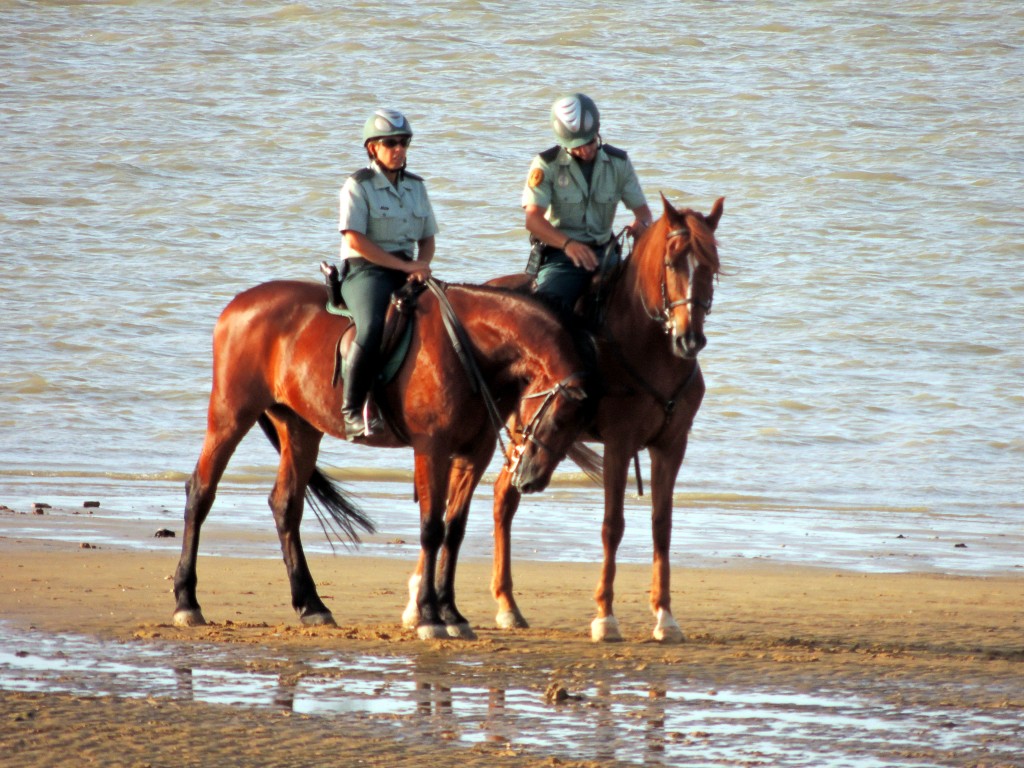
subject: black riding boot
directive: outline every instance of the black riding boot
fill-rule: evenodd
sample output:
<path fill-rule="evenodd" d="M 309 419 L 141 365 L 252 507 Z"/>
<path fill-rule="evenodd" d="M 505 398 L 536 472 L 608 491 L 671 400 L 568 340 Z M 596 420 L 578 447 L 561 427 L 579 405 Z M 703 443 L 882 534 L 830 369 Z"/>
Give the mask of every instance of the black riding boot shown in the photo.
<path fill-rule="evenodd" d="M 378 419 L 371 419 L 368 424 L 364 417 L 364 409 L 376 372 L 375 355 L 369 353 L 358 344 L 353 342 L 346 360 L 346 368 L 344 381 L 342 414 L 344 419 L 346 439 L 353 440 L 379 433 L 381 425 Z"/>

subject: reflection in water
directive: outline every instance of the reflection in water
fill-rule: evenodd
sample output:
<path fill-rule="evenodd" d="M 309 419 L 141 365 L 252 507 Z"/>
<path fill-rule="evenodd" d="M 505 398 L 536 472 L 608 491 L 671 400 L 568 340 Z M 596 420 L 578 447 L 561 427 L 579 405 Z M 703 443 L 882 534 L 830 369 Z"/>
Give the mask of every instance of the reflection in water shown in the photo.
<path fill-rule="evenodd" d="M 653 687 L 622 672 L 592 670 L 582 688 L 548 702 L 542 689 L 494 686 L 495 673 L 486 674 L 479 665 L 459 661 L 420 663 L 419 658 L 389 658 L 310 651 L 240 662 L 238 649 L 218 646 L 110 644 L 82 637 L 13 632 L 0 625 L 0 691 L 48 691 L 80 695 L 151 696 L 210 703 L 274 708 L 327 718 L 354 712 L 375 720 L 382 729 L 398 727 L 389 737 L 478 743 L 588 760 L 660 765 L 724 763 L 854 766 L 858 768 L 902 764 L 893 747 L 939 754 L 983 755 L 994 764 L 1013 764 L 1024 730 L 1016 709 L 982 709 L 942 704 L 909 706 L 882 681 L 839 692 L 787 690 L 761 687 L 712 691 L 689 678 L 667 679 L 665 687 Z M 917 691 L 906 684 L 899 693 Z M 935 730 L 933 722 L 952 724 Z"/>

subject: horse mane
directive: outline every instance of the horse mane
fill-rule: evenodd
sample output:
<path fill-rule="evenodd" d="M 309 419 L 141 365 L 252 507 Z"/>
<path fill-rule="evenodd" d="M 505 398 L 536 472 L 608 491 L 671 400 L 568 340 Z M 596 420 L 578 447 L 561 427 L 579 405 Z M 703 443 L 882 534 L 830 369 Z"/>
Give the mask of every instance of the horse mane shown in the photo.
<path fill-rule="evenodd" d="M 721 264 L 718 254 L 716 237 L 704 214 L 692 209 L 676 210 L 667 207 L 665 214 L 656 221 L 641 237 L 635 245 L 635 251 L 644 254 L 656 243 L 664 243 L 671 228 L 684 225 L 690 234 L 691 248 L 699 263 L 709 269 L 713 275 L 719 275 L 721 271 Z"/>
<path fill-rule="evenodd" d="M 717 242 L 714 232 L 708 224 L 704 215 L 691 209 L 681 212 L 690 232 L 692 248 L 699 262 L 710 270 L 716 276 L 721 272 L 721 266 L 717 249 Z"/>

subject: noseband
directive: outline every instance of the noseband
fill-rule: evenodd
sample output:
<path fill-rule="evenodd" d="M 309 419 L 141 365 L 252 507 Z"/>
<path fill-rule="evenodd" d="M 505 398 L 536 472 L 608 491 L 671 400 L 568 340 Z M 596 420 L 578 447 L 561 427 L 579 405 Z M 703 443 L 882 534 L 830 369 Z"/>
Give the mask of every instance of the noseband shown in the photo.
<path fill-rule="evenodd" d="M 545 398 L 532 418 L 524 427 L 521 434 L 521 438 L 517 443 L 510 433 L 509 438 L 514 445 L 506 458 L 506 467 L 510 473 L 514 473 L 517 469 L 528 444 L 532 443 L 551 454 L 551 449 L 538 439 L 535 434 L 538 426 L 544 416 L 545 412 L 558 395 L 569 399 L 567 382 L 582 375 L 578 373 L 573 373 L 547 390 L 523 396 L 522 400 L 541 398 Z"/>
<path fill-rule="evenodd" d="M 706 315 L 711 313 L 713 299 L 706 300 L 694 298 L 690 295 L 692 291 L 694 269 L 691 265 L 688 283 L 687 298 L 669 302 L 667 290 L 668 273 L 672 266 L 668 251 L 668 242 L 675 237 L 689 234 L 689 230 L 685 228 L 677 228 L 667 233 L 665 256 L 663 261 L 664 271 L 661 283 L 661 292 L 662 304 L 660 312 L 654 314 L 644 303 L 644 308 L 651 320 L 660 322 L 666 335 L 672 333 L 672 323 L 671 314 L 673 309 L 680 306 L 685 306 L 689 307 L 695 305 L 703 308 Z"/>

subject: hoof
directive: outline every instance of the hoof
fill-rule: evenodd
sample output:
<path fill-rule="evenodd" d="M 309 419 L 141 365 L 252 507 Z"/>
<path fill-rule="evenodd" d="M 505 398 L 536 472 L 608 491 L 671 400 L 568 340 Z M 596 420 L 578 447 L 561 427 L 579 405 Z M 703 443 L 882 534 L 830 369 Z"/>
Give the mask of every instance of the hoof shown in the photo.
<path fill-rule="evenodd" d="M 507 611 L 501 611 L 496 615 L 495 620 L 497 627 L 501 629 L 525 629 L 529 628 L 529 624 L 518 610 L 514 611 L 509 610 Z"/>
<path fill-rule="evenodd" d="M 457 624 L 452 624 L 446 625 L 447 636 L 451 638 L 470 640 L 476 640 L 477 636 L 468 622 L 462 622 Z"/>
<path fill-rule="evenodd" d="M 427 640 L 446 639 L 449 637 L 447 625 L 439 624 L 427 624 L 417 627 L 417 635 L 420 640 Z"/>
<path fill-rule="evenodd" d="M 673 644 L 682 643 L 684 640 L 683 632 L 672 615 L 666 609 L 659 609 L 657 613 L 657 623 L 652 635 L 657 642 L 668 644 Z"/>
<path fill-rule="evenodd" d="M 605 617 L 599 617 L 594 619 L 591 625 L 591 638 L 593 642 L 618 642 L 623 640 L 619 630 L 617 619 L 612 615 Z"/>
<path fill-rule="evenodd" d="M 301 623 L 305 626 L 337 626 L 335 619 L 331 613 L 327 611 L 300 616 Z"/>
<path fill-rule="evenodd" d="M 200 609 L 192 609 L 190 610 L 180 610 L 175 612 L 173 618 L 173 625 L 179 627 L 184 627 L 201 626 L 207 623 Z"/>

